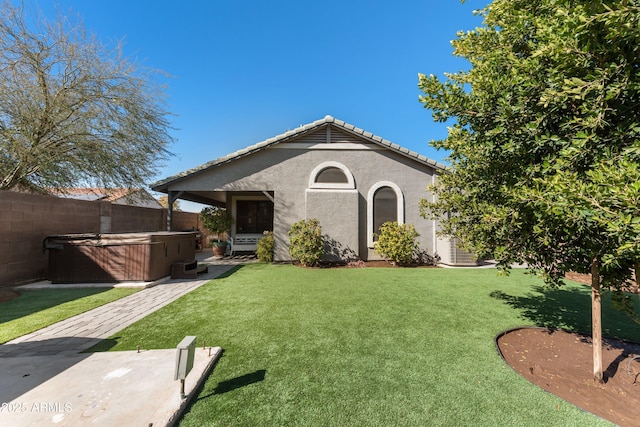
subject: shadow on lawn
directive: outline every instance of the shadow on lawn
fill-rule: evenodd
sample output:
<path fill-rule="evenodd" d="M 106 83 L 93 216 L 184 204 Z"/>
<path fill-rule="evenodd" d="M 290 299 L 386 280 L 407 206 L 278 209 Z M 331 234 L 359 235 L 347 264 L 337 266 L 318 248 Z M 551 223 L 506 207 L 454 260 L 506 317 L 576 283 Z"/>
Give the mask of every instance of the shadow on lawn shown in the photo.
<path fill-rule="evenodd" d="M 223 394 L 235 390 L 239 388 L 259 382 L 263 381 L 266 374 L 266 370 L 262 369 L 248 374 L 243 375 L 232 379 L 220 382 L 218 384 L 210 395 Z M 203 396 L 204 398 L 209 396 Z"/>
<path fill-rule="evenodd" d="M 213 396 L 233 391 L 240 388 L 263 381 L 266 375 L 266 370 L 262 369 L 228 380 L 219 382 L 216 387 L 212 392 L 205 394 L 200 394 L 195 401 L 200 401 Z M 194 400 L 189 406 L 189 409 L 195 402 Z"/>
<path fill-rule="evenodd" d="M 509 295 L 501 291 L 495 291 L 490 294 L 491 297 L 505 301 L 508 305 L 521 311 L 522 316 L 530 320 L 537 326 L 548 328 L 561 328 L 585 332 L 591 329 L 591 313 L 590 309 L 591 305 L 590 296 L 585 293 L 560 289 L 550 289 L 539 286 L 533 289 L 536 293 L 530 292 L 523 296 L 517 296 Z"/>
<path fill-rule="evenodd" d="M 109 290 L 109 288 L 81 288 L 77 289 L 46 289 L 20 290 L 17 298 L 4 302 L 0 303 L 0 323 L 10 322 L 9 321 L 27 316 L 36 312 L 44 310 L 85 297 L 98 294 Z"/>
<path fill-rule="evenodd" d="M 503 301 L 510 306 L 520 311 L 523 317 L 531 321 L 537 326 L 553 329 L 562 329 L 587 334 L 591 333 L 591 298 L 589 288 L 581 289 L 573 287 L 556 289 L 538 286 L 524 296 L 513 296 L 498 290 L 491 293 L 490 296 Z M 635 341 L 640 341 L 640 325 L 636 324 L 625 314 L 613 308 L 610 295 L 605 294 L 602 301 L 603 334 L 607 336 Z"/>
<path fill-rule="evenodd" d="M 229 277 L 237 272 L 244 267 L 243 263 L 238 265 L 234 266 L 230 269 L 215 277 L 213 280 L 221 279 Z"/>
<path fill-rule="evenodd" d="M 202 400 L 210 397 L 214 395 L 217 395 L 233 391 L 240 388 L 263 381 L 266 375 L 266 370 L 262 369 L 228 380 L 219 382 L 213 391 L 205 395 L 200 395 L 197 400 Z"/>
<path fill-rule="evenodd" d="M 198 392 L 198 397 L 190 403 L 186 410 L 181 414 L 179 422 L 183 419 L 186 413 L 190 411 L 192 406 L 197 402 L 213 396 L 233 391 L 240 388 L 263 381 L 266 375 L 266 370 L 262 369 L 228 380 L 219 382 L 214 390 L 206 394 L 202 394 L 201 388 Z"/>

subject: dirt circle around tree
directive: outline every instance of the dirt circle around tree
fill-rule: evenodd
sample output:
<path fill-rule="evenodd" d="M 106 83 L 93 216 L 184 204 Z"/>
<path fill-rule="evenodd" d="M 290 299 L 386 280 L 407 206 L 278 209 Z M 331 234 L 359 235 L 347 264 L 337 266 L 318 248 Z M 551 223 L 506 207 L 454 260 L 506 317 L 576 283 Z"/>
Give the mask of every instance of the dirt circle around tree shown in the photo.
<path fill-rule="evenodd" d="M 604 384 L 593 382 L 593 352 L 591 336 L 560 330 L 532 327 L 522 327 L 506 331 L 496 336 L 496 345 L 501 356 L 515 371 L 532 383 L 574 405 L 593 414 L 623 427 L 640 425 L 640 411 L 638 404 L 640 393 L 640 356 L 640 344 L 616 339 L 604 338 L 602 351 L 604 378 Z"/>

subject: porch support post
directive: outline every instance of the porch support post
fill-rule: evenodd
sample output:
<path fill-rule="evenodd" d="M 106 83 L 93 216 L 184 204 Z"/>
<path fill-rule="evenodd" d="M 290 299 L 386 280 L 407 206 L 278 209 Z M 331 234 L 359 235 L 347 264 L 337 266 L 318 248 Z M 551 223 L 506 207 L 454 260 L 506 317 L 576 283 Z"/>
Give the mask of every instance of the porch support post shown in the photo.
<path fill-rule="evenodd" d="M 175 192 L 168 191 L 168 196 L 167 219 L 167 231 L 172 231 L 173 209 L 173 205 L 176 200 L 183 194 L 183 191 Z"/>

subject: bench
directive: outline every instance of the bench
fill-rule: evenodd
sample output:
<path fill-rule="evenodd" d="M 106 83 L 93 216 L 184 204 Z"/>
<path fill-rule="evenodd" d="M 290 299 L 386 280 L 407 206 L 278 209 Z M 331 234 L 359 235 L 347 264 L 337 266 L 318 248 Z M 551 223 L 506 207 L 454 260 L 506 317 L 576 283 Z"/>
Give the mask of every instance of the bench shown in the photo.
<path fill-rule="evenodd" d="M 241 251 L 256 251 L 257 247 L 257 242 L 265 236 L 262 234 L 236 234 L 233 239 L 232 248 L 232 252 Z"/>
<path fill-rule="evenodd" d="M 208 266 L 204 265 L 198 266 L 196 259 L 191 261 L 180 261 L 172 263 L 171 278 L 174 279 L 182 279 L 197 278 L 197 274 L 208 272 Z"/>

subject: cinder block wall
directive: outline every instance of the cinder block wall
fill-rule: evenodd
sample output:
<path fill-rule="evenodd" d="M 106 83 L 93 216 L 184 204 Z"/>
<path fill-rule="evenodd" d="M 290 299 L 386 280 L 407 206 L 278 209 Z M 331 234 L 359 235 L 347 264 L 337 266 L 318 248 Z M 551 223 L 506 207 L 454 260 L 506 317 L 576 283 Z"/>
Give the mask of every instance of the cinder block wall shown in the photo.
<path fill-rule="evenodd" d="M 162 209 L 157 209 L 137 207 L 132 206 L 111 204 L 111 233 L 118 233 L 157 231 L 166 230 L 166 210 Z"/>
<path fill-rule="evenodd" d="M 47 270 L 48 254 L 42 252 L 42 244 L 45 237 L 49 235 L 76 233 L 95 233 L 100 231 L 100 203 L 57 198 L 52 196 L 44 196 L 4 191 L 0 191 L 0 286 L 44 278 Z"/>
<path fill-rule="evenodd" d="M 199 230 L 203 231 L 203 227 L 201 222 L 199 220 L 199 214 L 190 212 L 176 211 L 172 212 L 173 217 L 172 222 L 172 230 L 175 231 Z"/>
<path fill-rule="evenodd" d="M 43 253 L 42 246 L 43 241 L 47 236 L 63 234 L 113 232 L 118 233 L 166 230 L 166 210 L 117 205 L 106 202 L 94 202 L 6 191 L 0 191 L 0 286 L 5 286 L 34 281 L 46 278 L 48 267 L 48 253 Z M 179 212 L 173 219 L 180 218 L 177 224 L 174 223 L 174 230 L 180 230 L 198 226 L 197 213 Z"/>

